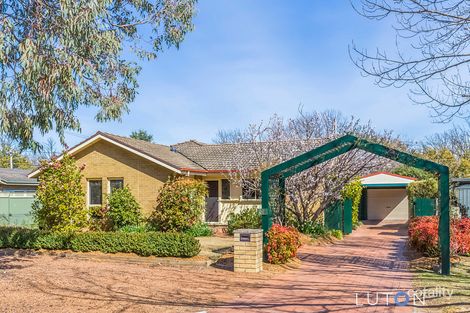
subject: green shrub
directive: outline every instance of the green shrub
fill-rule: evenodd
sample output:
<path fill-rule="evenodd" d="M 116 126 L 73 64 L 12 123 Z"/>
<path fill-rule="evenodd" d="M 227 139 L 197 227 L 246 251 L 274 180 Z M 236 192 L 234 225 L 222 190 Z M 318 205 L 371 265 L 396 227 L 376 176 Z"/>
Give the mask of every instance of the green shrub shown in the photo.
<path fill-rule="evenodd" d="M 309 222 L 305 222 L 302 226 L 296 228 L 301 232 L 301 233 L 309 235 L 313 238 L 318 238 L 322 237 L 326 235 L 328 231 L 326 227 L 321 222 L 317 221 L 307 221 Z"/>
<path fill-rule="evenodd" d="M 353 230 L 355 230 L 361 226 L 363 225 L 362 221 L 358 221 L 357 223 L 353 223 Z"/>
<path fill-rule="evenodd" d="M 186 231 L 184 232 L 194 237 L 200 237 L 211 236 L 213 235 L 213 231 L 212 230 L 207 224 L 208 223 L 199 222 L 194 225 L 189 229 Z"/>
<path fill-rule="evenodd" d="M 114 190 L 108 197 L 108 209 L 107 214 L 114 230 L 117 230 L 127 226 L 136 226 L 141 222 L 142 218 L 141 212 L 141 208 L 139 204 L 136 200 L 128 186 Z"/>
<path fill-rule="evenodd" d="M 343 199 L 351 199 L 352 201 L 352 221 L 353 225 L 357 224 L 359 220 L 359 209 L 361 201 L 362 194 L 362 190 L 363 188 L 359 178 L 356 178 L 344 186 L 341 192 L 341 195 Z"/>
<path fill-rule="evenodd" d="M 411 208 L 413 203 L 416 198 L 438 198 L 438 181 L 434 178 L 430 178 L 430 179 L 415 181 L 408 184 L 407 188 L 408 200 Z"/>
<path fill-rule="evenodd" d="M 66 249 L 69 247 L 68 243 L 72 235 L 71 233 L 67 233 L 49 232 L 37 229 L 32 229 L 17 227 L 0 227 L 0 248 L 34 249 L 58 249 L 56 250 Z"/>
<path fill-rule="evenodd" d="M 343 234 L 341 230 L 333 229 L 334 230 L 329 230 L 328 232 L 330 236 L 334 237 L 341 240 L 342 238 L 343 240 Z"/>
<path fill-rule="evenodd" d="M 271 228 L 266 234 L 268 241 L 265 247 L 265 251 L 267 255 L 268 261 L 269 263 L 278 264 L 282 264 L 287 262 L 291 259 L 295 257 L 298 249 L 301 245 L 300 234 L 297 229 L 291 227 L 287 227 L 276 224 L 274 224 Z"/>
<path fill-rule="evenodd" d="M 200 244 L 198 240 L 188 234 L 174 233 L 144 232 L 146 233 L 105 232 L 62 233 L 42 231 L 43 230 L 14 227 L 0 227 L 0 248 L 35 249 L 50 249 L 59 250 L 70 249 L 83 252 L 98 251 L 109 253 L 115 253 L 119 252 L 130 253 L 135 253 L 142 256 L 179 257 L 191 257 L 197 255 L 200 251 Z"/>
<path fill-rule="evenodd" d="M 88 212 L 89 216 L 88 227 L 89 225 L 89 230 L 96 231 L 110 231 L 114 228 L 113 227 L 112 223 L 107 213 L 109 208 L 106 206 L 90 206 Z"/>
<path fill-rule="evenodd" d="M 259 209 L 255 207 L 251 207 L 253 208 L 248 208 L 244 209 L 237 213 L 233 212 L 229 214 L 228 219 L 228 224 L 227 229 L 229 234 L 233 236 L 233 231 L 237 229 L 256 229 L 261 228 L 261 214 Z"/>
<path fill-rule="evenodd" d="M 117 231 L 128 233 L 143 233 L 151 231 L 153 231 L 148 225 L 144 224 L 139 224 L 141 225 L 128 225 L 121 228 Z"/>
<path fill-rule="evenodd" d="M 65 153 L 61 160 L 54 159 L 49 162 L 45 161 L 41 163 L 41 173 L 39 177 L 39 184 L 36 193 L 36 198 L 32 206 L 32 213 L 38 226 L 42 229 L 53 231 L 73 231 L 85 227 L 87 223 L 87 212 L 85 204 L 85 193 L 81 183 L 82 177 L 81 172 L 83 168 L 78 167 L 73 157 Z"/>
<path fill-rule="evenodd" d="M 205 199 L 207 195 L 207 185 L 204 181 L 183 177 L 170 179 L 165 183 L 158 196 L 156 208 L 150 218 L 150 222 L 154 228 L 163 231 L 185 231 L 191 228 L 195 224 L 201 220 L 205 207 Z"/>

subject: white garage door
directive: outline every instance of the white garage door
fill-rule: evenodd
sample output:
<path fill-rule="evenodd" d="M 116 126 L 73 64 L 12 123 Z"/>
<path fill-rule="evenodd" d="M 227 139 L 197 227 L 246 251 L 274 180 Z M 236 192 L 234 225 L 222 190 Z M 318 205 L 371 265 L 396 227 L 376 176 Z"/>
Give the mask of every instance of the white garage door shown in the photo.
<path fill-rule="evenodd" d="M 406 189 L 367 189 L 367 218 L 370 220 L 408 220 L 408 200 L 406 192 Z"/>

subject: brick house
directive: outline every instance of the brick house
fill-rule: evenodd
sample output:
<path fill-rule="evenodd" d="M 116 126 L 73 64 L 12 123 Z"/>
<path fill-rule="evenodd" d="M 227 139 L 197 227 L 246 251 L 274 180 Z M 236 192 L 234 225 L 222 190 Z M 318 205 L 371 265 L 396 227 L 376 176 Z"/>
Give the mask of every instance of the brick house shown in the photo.
<path fill-rule="evenodd" d="M 232 183 L 229 179 L 230 163 L 236 146 L 229 144 L 206 144 L 192 140 L 170 146 L 158 144 L 102 132 L 98 132 L 69 150 L 68 153 L 76 159 L 78 165 L 85 165 L 83 172 L 83 187 L 86 191 L 86 202 L 88 206 L 100 206 L 104 204 L 105 194 L 109 194 L 114 189 L 127 184 L 143 209 L 143 215 L 149 215 L 154 208 L 159 190 L 170 176 L 186 176 L 201 179 L 207 182 L 209 194 L 206 201 L 206 213 L 205 218 L 207 222 L 225 224 L 229 213 L 247 207 L 260 206 L 260 201 L 257 193 L 250 192 L 245 188 Z M 37 178 L 41 172 L 38 168 L 27 176 L 30 178 Z"/>

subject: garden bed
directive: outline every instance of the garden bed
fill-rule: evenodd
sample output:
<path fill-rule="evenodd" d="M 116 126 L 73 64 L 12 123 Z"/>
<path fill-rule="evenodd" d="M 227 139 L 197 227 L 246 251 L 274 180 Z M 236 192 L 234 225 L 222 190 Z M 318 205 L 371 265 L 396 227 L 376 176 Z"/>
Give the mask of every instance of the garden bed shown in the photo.
<path fill-rule="evenodd" d="M 215 261 L 206 256 L 200 255 L 185 258 L 171 257 L 141 256 L 131 253 L 112 253 L 114 254 L 99 252 L 75 252 L 71 250 L 48 250 L 42 249 L 38 250 L 5 248 L 7 249 L 0 249 L 0 256 L 11 256 L 15 257 L 34 256 L 38 256 L 45 255 L 54 257 L 65 258 L 80 260 L 86 260 L 102 262 L 111 262 L 133 264 L 142 264 L 150 266 L 191 267 L 199 268 L 200 267 L 208 267 Z"/>
<path fill-rule="evenodd" d="M 89 252 L 98 251 L 106 253 L 134 253 L 141 256 L 180 257 L 194 257 L 199 253 L 201 248 L 198 240 L 187 234 L 170 232 L 166 233 L 153 232 L 137 233 L 113 232 L 90 232 L 58 233 L 42 231 L 36 229 L 32 229 L 13 227 L 0 227 L 0 248 L 32 249 L 59 250 L 71 250 L 75 252 Z"/>

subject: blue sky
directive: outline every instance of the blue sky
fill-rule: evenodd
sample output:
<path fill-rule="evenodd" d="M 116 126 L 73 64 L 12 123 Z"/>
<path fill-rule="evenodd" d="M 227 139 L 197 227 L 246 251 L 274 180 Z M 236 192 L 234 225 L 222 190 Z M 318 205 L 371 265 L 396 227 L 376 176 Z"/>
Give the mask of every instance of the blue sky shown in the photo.
<path fill-rule="evenodd" d="M 179 50 L 173 49 L 167 51 L 154 61 L 141 63 L 143 70 L 139 78 L 139 93 L 135 101 L 130 106 L 130 113 L 124 116 L 121 122 L 98 123 L 94 121 L 95 108 L 80 109 L 79 114 L 82 125 L 82 134 L 67 134 L 67 142 L 70 146 L 99 130 L 128 136 L 131 131 L 141 128 L 148 130 L 157 142 L 167 144 L 193 139 L 210 142 L 219 129 L 244 128 L 250 123 L 268 119 L 274 113 L 287 117 L 295 116 L 301 102 L 305 111 L 331 109 L 338 110 L 347 115 L 354 115 L 365 121 L 371 120 L 377 129 L 389 129 L 409 140 L 417 140 L 452 126 L 433 123 L 427 108 L 413 104 L 407 97 L 408 89 L 382 88 L 373 85 L 373 78 L 364 78 L 349 59 L 348 46 L 353 40 L 358 46 L 370 49 L 393 47 L 394 35 L 389 21 L 382 22 L 370 21 L 358 15 L 347 0 L 316 1 L 204 0 L 199 0 L 194 32 L 188 35 Z"/>

